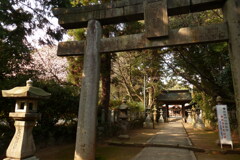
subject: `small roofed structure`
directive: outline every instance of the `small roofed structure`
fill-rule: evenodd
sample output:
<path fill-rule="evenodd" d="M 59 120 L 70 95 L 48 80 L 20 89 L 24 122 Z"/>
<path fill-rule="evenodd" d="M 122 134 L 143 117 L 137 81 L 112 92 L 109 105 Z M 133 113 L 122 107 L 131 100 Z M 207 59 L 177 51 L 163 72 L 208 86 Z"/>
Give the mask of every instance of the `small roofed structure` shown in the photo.
<path fill-rule="evenodd" d="M 191 102 L 192 98 L 191 94 L 189 90 L 185 89 L 186 90 L 169 90 L 161 91 L 163 92 L 159 94 L 157 98 L 157 102 L 161 102 L 169 104 L 180 104 L 187 103 Z"/>
<path fill-rule="evenodd" d="M 49 98 L 51 95 L 51 93 L 49 93 L 40 88 L 34 87 L 33 88 L 32 82 L 33 84 L 32 80 L 28 80 L 26 83 L 26 86 L 16 87 L 12 89 L 8 90 L 2 90 L 2 96 L 5 97 L 21 98 L 36 99 L 40 99 Z"/>
<path fill-rule="evenodd" d="M 169 117 L 169 105 L 182 105 L 182 117 L 185 117 L 185 105 L 186 103 L 190 103 L 192 101 L 192 97 L 190 91 L 187 89 L 183 89 L 181 90 L 165 90 L 163 91 L 157 96 L 156 101 L 159 106 L 166 104 L 166 112 L 165 110 L 166 116 L 164 117 Z"/>

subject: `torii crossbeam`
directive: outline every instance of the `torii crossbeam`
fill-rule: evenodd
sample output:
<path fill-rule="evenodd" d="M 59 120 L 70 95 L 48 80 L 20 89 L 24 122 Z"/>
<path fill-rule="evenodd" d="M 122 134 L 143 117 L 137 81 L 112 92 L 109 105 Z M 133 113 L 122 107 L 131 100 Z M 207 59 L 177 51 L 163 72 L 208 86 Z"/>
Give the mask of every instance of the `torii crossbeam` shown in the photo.
<path fill-rule="evenodd" d="M 62 8 L 54 9 L 54 14 L 58 17 L 60 25 L 66 29 L 83 28 L 88 26 L 88 30 L 87 41 L 76 42 L 78 41 L 59 43 L 58 50 L 58 55 L 63 56 L 84 55 L 84 76 L 79 109 L 79 115 L 78 126 L 75 155 L 75 160 L 95 160 L 95 139 L 96 117 L 95 115 L 97 102 L 98 90 L 97 84 L 99 75 L 99 54 L 123 51 L 146 49 L 189 44 L 204 43 L 224 41 L 229 42 L 229 52 L 234 86 L 238 123 L 238 131 L 240 134 L 240 69 L 239 65 L 240 59 L 240 0 L 123 0 L 106 4 L 85 6 L 77 8 Z M 189 27 L 170 30 L 168 26 L 168 16 L 184 14 L 212 9 L 223 8 L 225 22 L 221 24 L 216 24 L 208 26 Z M 141 33 L 133 35 L 127 35 L 119 37 L 109 38 L 100 40 L 101 30 L 100 25 L 116 24 L 139 20 L 144 20 L 145 24 L 145 33 Z M 92 64 L 95 67 L 91 68 Z"/>

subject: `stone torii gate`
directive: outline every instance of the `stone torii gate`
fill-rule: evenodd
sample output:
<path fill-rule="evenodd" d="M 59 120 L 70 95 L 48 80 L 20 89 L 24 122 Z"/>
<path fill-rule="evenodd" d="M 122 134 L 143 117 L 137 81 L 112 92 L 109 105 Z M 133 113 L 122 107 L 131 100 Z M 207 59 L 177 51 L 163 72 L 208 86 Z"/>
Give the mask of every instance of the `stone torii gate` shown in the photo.
<path fill-rule="evenodd" d="M 59 43 L 57 55 L 62 56 L 73 56 L 84 55 L 84 67 L 83 84 L 81 90 L 76 144 L 75 155 L 75 160 L 95 160 L 95 154 L 96 110 L 98 97 L 99 69 L 99 53 L 108 53 L 143 49 L 158 48 L 169 46 L 203 43 L 218 42 L 226 41 L 229 45 L 229 53 L 231 64 L 237 112 L 238 124 L 238 130 L 240 134 L 240 69 L 239 65 L 240 59 L 240 0 L 123 0 L 107 4 L 93 5 L 76 8 L 62 8 L 54 9 L 54 14 L 58 17 L 60 25 L 66 29 L 71 29 L 87 27 L 87 37 L 86 41 L 81 41 L 65 42 Z M 172 16 L 182 14 L 207 10 L 221 8 L 223 9 L 225 23 L 204 26 L 190 27 L 175 29 L 171 30 L 168 26 L 168 16 Z M 145 20 L 145 33 L 141 33 L 137 34 L 111 38 L 101 39 L 101 25 L 115 24 L 133 21 Z"/>

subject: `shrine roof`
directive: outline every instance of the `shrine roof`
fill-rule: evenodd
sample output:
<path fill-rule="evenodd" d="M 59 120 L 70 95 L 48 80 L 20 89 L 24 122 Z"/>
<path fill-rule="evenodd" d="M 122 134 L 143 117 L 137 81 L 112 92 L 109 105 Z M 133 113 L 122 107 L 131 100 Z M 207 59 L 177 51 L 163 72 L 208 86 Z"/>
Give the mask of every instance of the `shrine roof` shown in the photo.
<path fill-rule="evenodd" d="M 157 97 L 157 101 L 160 102 L 167 102 L 169 104 L 187 103 L 189 103 L 192 99 L 192 97 L 190 91 L 186 89 L 182 90 L 165 90 L 160 93 Z"/>
<path fill-rule="evenodd" d="M 2 90 L 2 95 L 3 97 L 7 97 L 24 98 L 34 98 L 39 99 L 44 98 L 48 98 L 51 94 L 47 92 L 40 88 L 34 87 L 33 88 L 32 83 L 31 81 L 27 81 L 27 85 L 26 86 L 22 86 L 16 87 L 12 89 L 8 90 Z"/>

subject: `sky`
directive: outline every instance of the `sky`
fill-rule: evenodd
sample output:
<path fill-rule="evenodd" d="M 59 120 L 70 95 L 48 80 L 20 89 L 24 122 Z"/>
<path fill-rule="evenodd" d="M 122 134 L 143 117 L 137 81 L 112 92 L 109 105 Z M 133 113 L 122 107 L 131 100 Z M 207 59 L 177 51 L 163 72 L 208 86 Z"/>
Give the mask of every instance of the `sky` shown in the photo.
<path fill-rule="evenodd" d="M 26 37 L 28 41 L 29 42 L 36 48 L 40 48 L 43 47 L 38 44 L 38 40 L 41 38 L 43 39 L 49 36 L 46 33 L 46 27 L 56 28 L 61 26 L 58 23 L 58 19 L 55 17 L 48 17 L 44 16 L 49 20 L 50 23 L 51 21 L 51 26 L 47 26 L 43 29 L 36 29 L 33 34 L 30 35 Z M 29 12 L 31 13 L 35 12 L 32 10 L 36 8 L 41 9 L 42 7 L 38 2 L 30 0 L 26 0 L 25 2 L 20 1 L 19 4 L 15 5 L 15 8 L 19 8 L 20 7 L 24 9 L 24 10 Z M 61 41 L 67 41 L 70 37 L 66 34 L 63 35 L 63 40 Z M 60 42 L 57 41 L 52 42 L 56 45 Z M 10 28 L 15 26 L 7 26 L 10 27 Z"/>

